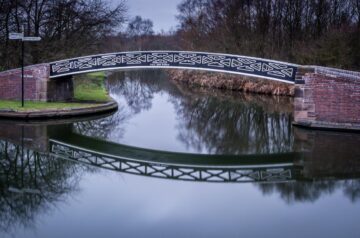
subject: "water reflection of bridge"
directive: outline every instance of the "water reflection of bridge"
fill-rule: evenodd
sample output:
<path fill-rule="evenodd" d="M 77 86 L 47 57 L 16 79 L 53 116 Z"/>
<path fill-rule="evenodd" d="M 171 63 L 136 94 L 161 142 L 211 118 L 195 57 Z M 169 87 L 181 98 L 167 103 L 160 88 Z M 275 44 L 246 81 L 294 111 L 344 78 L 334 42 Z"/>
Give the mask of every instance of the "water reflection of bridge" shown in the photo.
<path fill-rule="evenodd" d="M 177 164 L 176 162 L 168 163 L 150 159 L 149 160 L 145 157 L 141 160 L 94 151 L 60 142 L 55 140 L 50 140 L 50 154 L 63 159 L 70 160 L 102 168 L 128 173 L 153 177 L 172 179 L 185 180 L 215 182 L 244 182 L 283 181 L 287 181 L 295 179 L 300 173 L 300 166 L 296 166 L 289 161 L 286 161 L 286 157 L 293 158 L 294 153 L 282 155 L 275 159 L 267 158 L 269 161 L 264 158 L 261 159 L 262 163 L 258 159 L 266 156 L 260 156 L 256 159 L 255 156 L 239 156 L 238 161 L 231 163 L 226 163 L 226 161 L 219 162 L 215 156 L 204 156 L 199 164 L 192 164 L 193 160 L 198 161 L 199 155 L 173 154 L 174 157 L 179 157 L 188 156 L 188 163 Z M 134 149 L 134 153 L 138 152 Z M 152 152 L 155 154 L 160 152 Z"/>
<path fill-rule="evenodd" d="M 146 149 L 108 142 L 75 134 L 70 137 L 59 139 L 50 139 L 49 151 L 51 156 L 82 163 L 101 168 L 127 173 L 160 178 L 195 181 L 218 182 L 259 182 L 282 181 L 290 181 L 301 177 L 301 166 L 296 165 L 294 161 L 299 161 L 302 155 L 301 153 L 291 153 L 260 155 L 210 155 L 200 154 L 178 153 Z"/>
<path fill-rule="evenodd" d="M 26 125 L 30 128 L 23 128 L 24 125 L 5 124 L 2 128 L 6 128 L 13 132 L 25 132 L 16 137 L 17 133 L 13 133 L 11 137 L 2 134 L 0 144 L 0 201 L 3 211 L 8 211 L 1 215 L 4 224 L 0 223 L 0 230 L 10 224 L 15 224 L 15 219 L 25 223 L 40 208 L 47 209 L 48 204 L 52 204 L 76 189 L 77 184 L 83 173 L 97 171 L 92 168 L 97 168 L 150 177 L 179 180 L 214 182 L 220 183 L 227 182 L 233 183 L 252 182 L 265 194 L 278 193 L 287 202 L 315 201 L 325 194 L 333 193 L 339 189 L 353 202 L 359 199 L 360 155 L 359 144 L 360 136 L 355 134 L 300 130 L 296 130 L 295 137 L 297 145 L 296 153 L 277 153 L 257 155 L 211 155 L 164 152 L 133 147 L 100 140 L 74 133 L 71 125 L 56 126 L 54 129 L 46 125 Z M 27 207 L 26 212 L 22 207 Z"/>
<path fill-rule="evenodd" d="M 160 178 L 193 181 L 224 182 L 265 182 L 288 181 L 300 179 L 303 168 L 301 161 L 302 159 L 302 153 L 298 152 L 266 153 L 255 155 L 250 154 L 240 155 L 215 155 L 180 153 L 153 150 L 118 144 L 75 133 L 71 124 L 51 126 L 44 124 L 16 124 L 4 122 L 2 124 L 6 130 L 1 130 L 1 138 L 5 140 L 18 145 L 22 145 L 35 154 L 41 154 L 41 157 L 50 159 L 54 157 L 59 158 L 100 168 L 109 169 L 115 171 Z"/>
<path fill-rule="evenodd" d="M 229 155 L 212 155 L 181 153 L 175 153 L 138 148 L 100 140 L 78 134 L 71 124 L 54 126 L 3 123 L 0 138 L 18 145 L 22 144 L 31 150 L 51 159 L 54 156 L 77 162 L 85 163 L 92 166 L 122 172 L 162 178 L 195 181 L 234 182 L 255 181 L 259 182 L 325 179 L 333 178 L 342 179 L 358 178 L 360 174 L 359 164 L 360 152 L 358 145 L 360 140 L 360 136 L 356 134 L 329 132 L 311 131 L 296 129 L 294 135 L 295 145 L 291 153 L 284 151 L 276 151 L 272 153 L 265 153 L 255 154 L 245 153 Z"/>

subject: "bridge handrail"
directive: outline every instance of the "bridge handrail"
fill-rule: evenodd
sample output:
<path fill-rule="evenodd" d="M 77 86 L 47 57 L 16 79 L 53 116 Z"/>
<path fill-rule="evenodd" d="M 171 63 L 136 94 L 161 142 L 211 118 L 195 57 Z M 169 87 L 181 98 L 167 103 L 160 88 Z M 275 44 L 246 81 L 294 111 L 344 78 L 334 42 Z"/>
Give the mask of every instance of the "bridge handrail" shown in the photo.
<path fill-rule="evenodd" d="M 130 51 L 110 53 L 91 55 L 51 62 L 50 65 L 50 78 L 64 77 L 65 76 L 106 70 L 129 69 L 164 68 L 194 69 L 236 74 L 280 81 L 293 84 L 295 80 L 295 76 L 298 68 L 298 65 L 281 61 L 231 54 L 226 54 L 206 52 L 190 51 L 169 51 L 160 50 L 156 51 Z"/>
<path fill-rule="evenodd" d="M 202 54 L 217 55 L 222 56 L 239 57 L 243 58 L 259 60 L 263 60 L 274 63 L 284 64 L 295 67 L 299 67 L 300 65 L 283 61 L 276 60 L 264 58 L 256 57 L 241 55 L 224 53 L 216 52 L 191 51 L 187 51 L 171 50 L 167 51 L 163 50 L 146 50 L 144 51 L 124 51 L 105 53 L 96 54 L 84 56 L 70 58 L 62 60 L 53 61 L 48 64 L 52 65 L 51 64 L 59 63 L 71 60 L 82 59 L 93 57 L 97 57 L 106 55 L 119 54 L 126 54 L 147 53 L 170 53 L 168 52 L 175 53 L 198 54 Z"/>

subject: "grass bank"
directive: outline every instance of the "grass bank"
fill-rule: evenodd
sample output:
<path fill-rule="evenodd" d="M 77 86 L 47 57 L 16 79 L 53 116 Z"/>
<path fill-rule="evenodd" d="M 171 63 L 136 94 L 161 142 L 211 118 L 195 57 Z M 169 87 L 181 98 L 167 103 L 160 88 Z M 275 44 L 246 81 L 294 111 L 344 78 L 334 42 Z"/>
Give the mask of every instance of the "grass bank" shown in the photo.
<path fill-rule="evenodd" d="M 90 107 L 94 105 L 95 104 L 87 103 L 68 103 L 46 102 L 38 102 L 26 101 L 24 107 L 21 107 L 21 103 L 20 101 L 0 100 L 0 111 L 3 110 L 22 111 L 20 112 L 33 111 L 55 110 L 63 109 L 82 108 Z"/>
<path fill-rule="evenodd" d="M 74 96 L 75 100 L 82 101 L 91 101 L 102 102 L 107 101 L 110 99 L 107 93 L 105 86 L 105 82 L 104 82 L 106 77 L 104 72 L 94 72 L 96 73 L 91 73 L 84 75 L 76 76 L 74 79 Z"/>
<path fill-rule="evenodd" d="M 74 79 L 74 100 L 77 102 L 48 102 L 26 101 L 24 107 L 21 107 L 21 102 L 17 100 L 0 100 L 0 111 L 4 111 L 4 110 L 24 112 L 39 111 L 59 110 L 63 110 L 77 108 L 85 108 L 94 106 L 96 103 L 109 101 L 109 97 L 105 88 L 105 81 L 104 83 L 106 77 L 104 72 L 98 72 L 94 73 L 90 73 L 85 75 L 76 76 Z"/>

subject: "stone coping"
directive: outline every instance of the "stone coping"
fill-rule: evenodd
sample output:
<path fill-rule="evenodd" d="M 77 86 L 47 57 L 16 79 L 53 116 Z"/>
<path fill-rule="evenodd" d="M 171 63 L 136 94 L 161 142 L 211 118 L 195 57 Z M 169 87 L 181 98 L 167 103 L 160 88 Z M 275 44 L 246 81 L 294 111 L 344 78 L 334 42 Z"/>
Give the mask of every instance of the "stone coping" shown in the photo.
<path fill-rule="evenodd" d="M 302 69 L 305 70 L 309 71 L 305 73 L 315 73 L 320 74 L 327 75 L 331 77 L 340 77 L 355 80 L 360 80 L 360 72 L 356 71 L 347 70 L 336 68 L 320 66 L 312 65 L 303 65 L 305 66 L 301 66 L 298 68 L 298 72 L 301 72 Z"/>
<path fill-rule="evenodd" d="M 10 75 L 14 73 L 18 73 L 17 72 L 22 70 L 21 66 L 20 68 L 15 68 L 2 71 L 0 71 L 0 74 L 6 75 Z M 47 63 L 38 63 L 40 64 L 36 64 L 25 66 L 24 67 L 24 71 L 33 69 L 34 68 L 41 66 L 48 67 L 49 67 L 49 64 Z"/>
<path fill-rule="evenodd" d="M 47 110 L 26 112 L 6 111 L 0 111 L 0 118 L 3 119 L 30 120 L 44 120 L 64 118 L 84 117 L 86 116 L 109 113 L 117 110 L 118 106 L 117 102 L 113 100 L 105 103 L 97 104 L 92 106 L 79 108 L 63 109 Z"/>
<path fill-rule="evenodd" d="M 60 125 L 69 124 L 79 122 L 89 121 L 96 120 L 108 117 L 112 115 L 117 111 L 115 110 L 111 110 L 113 111 L 105 112 L 100 114 L 82 115 L 71 117 L 53 118 L 46 120 L 39 118 L 41 119 L 30 119 L 32 120 L 23 119 L 15 118 L 17 119 L 12 118 L 0 117 L 0 127 L 3 125 L 8 125 L 8 124 L 20 126 L 35 126 L 33 127 L 39 126 L 43 126 Z"/>

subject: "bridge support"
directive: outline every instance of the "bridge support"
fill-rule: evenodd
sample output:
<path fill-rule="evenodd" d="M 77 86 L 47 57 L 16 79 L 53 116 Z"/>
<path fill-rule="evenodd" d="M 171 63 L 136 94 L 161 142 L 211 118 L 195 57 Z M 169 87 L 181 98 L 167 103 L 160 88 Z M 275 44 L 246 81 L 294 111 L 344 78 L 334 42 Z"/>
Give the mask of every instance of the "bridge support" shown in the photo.
<path fill-rule="evenodd" d="M 295 96 L 294 119 L 294 125 L 312 128 L 346 130 L 360 130 L 360 72 L 355 72 L 315 66 L 299 67 L 297 73 L 295 83 Z"/>
<path fill-rule="evenodd" d="M 71 76 L 65 76 L 60 79 L 54 80 L 50 79 L 50 71 L 49 64 L 39 64 L 26 67 L 24 71 L 25 91 L 25 100 L 32 101 L 68 101 L 73 99 L 73 84 Z M 21 96 L 21 69 L 14 69 L 8 71 L 0 72 L 0 99 L 7 100 L 20 100 Z"/>
<path fill-rule="evenodd" d="M 60 79 L 56 80 L 52 79 L 48 80 L 47 86 L 48 88 L 47 101 L 70 101 L 74 99 L 73 75 L 69 75 L 67 76 L 61 77 Z"/>

